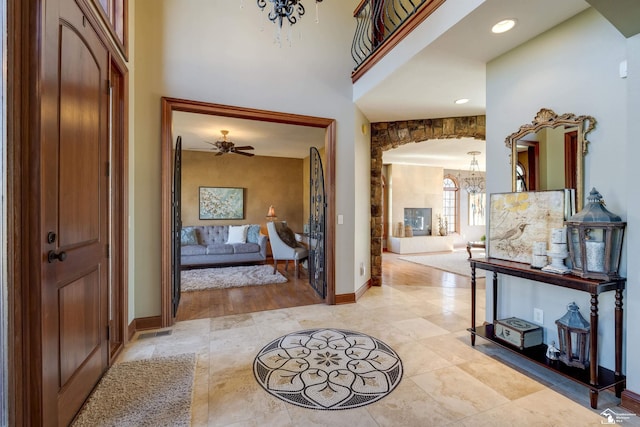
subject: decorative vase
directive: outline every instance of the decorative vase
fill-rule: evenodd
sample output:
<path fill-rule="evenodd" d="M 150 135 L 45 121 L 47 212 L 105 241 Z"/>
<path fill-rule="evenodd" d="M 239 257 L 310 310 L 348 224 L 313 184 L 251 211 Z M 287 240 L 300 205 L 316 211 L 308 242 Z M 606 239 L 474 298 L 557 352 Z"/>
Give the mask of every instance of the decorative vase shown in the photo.
<path fill-rule="evenodd" d="M 404 237 L 413 237 L 413 230 L 410 225 L 405 225 L 404 228 Z"/>
<path fill-rule="evenodd" d="M 446 236 L 447 234 L 447 229 L 444 227 L 440 227 L 439 230 L 439 234 L 442 236 Z"/>

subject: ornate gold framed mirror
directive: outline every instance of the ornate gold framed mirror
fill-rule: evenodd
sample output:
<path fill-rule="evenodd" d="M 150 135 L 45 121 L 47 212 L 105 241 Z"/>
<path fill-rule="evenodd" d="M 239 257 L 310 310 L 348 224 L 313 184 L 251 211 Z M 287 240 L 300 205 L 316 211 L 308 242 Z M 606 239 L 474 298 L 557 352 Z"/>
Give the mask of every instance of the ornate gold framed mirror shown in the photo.
<path fill-rule="evenodd" d="M 577 211 L 582 209 L 584 198 L 584 157 L 588 151 L 588 145 L 587 134 L 595 128 L 596 120 L 591 116 L 576 116 L 571 113 L 560 115 L 549 109 L 543 108 L 537 114 L 532 123 L 521 126 L 518 131 L 508 136 L 504 142 L 511 151 L 512 183 L 512 191 L 534 191 L 570 188 L 575 189 Z"/>

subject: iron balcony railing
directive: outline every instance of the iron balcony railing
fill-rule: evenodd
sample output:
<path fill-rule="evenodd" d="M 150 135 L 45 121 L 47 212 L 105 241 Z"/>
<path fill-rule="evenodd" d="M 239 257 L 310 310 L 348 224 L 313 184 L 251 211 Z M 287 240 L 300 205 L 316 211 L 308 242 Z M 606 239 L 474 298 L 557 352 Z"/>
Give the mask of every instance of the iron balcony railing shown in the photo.
<path fill-rule="evenodd" d="M 399 37 L 400 30 L 407 21 L 414 22 L 414 26 L 425 18 L 445 0 L 362 0 L 354 14 L 357 24 L 351 50 L 352 56 L 357 65 L 353 68 L 355 75 L 362 65 L 390 44 L 389 42 L 395 39 L 394 46 L 407 32 Z M 420 18 L 416 24 L 413 18 Z"/>

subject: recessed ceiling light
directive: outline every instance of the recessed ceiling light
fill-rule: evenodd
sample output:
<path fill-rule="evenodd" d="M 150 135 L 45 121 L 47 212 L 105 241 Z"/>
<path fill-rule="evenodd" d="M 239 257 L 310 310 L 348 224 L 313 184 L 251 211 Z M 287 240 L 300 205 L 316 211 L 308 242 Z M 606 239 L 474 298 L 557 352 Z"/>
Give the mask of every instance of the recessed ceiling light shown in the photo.
<path fill-rule="evenodd" d="M 512 29 L 516 24 L 516 20 L 514 19 L 505 19 L 495 24 L 492 28 L 492 32 L 497 34 L 506 32 Z"/>
<path fill-rule="evenodd" d="M 469 99 L 465 98 L 460 98 L 462 99 L 458 99 L 453 102 L 456 104 L 465 104 L 469 102 Z"/>

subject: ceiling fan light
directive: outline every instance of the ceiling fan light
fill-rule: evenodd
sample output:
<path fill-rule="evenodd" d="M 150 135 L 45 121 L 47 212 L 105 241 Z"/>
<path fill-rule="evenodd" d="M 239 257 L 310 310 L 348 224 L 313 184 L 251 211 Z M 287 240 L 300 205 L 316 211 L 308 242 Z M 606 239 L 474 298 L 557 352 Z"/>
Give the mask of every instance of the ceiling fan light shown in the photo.
<path fill-rule="evenodd" d="M 246 146 L 236 147 L 234 142 L 227 140 L 228 130 L 220 130 L 223 137 L 222 140 L 218 140 L 214 143 L 212 143 L 205 141 L 207 143 L 214 146 L 213 150 L 218 150 L 216 155 L 220 155 L 228 153 L 233 153 L 251 157 L 255 154 L 246 152 L 243 150 L 254 150 L 254 147 L 250 146 Z"/>

